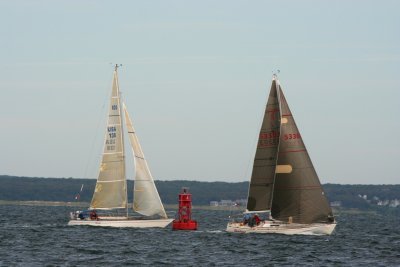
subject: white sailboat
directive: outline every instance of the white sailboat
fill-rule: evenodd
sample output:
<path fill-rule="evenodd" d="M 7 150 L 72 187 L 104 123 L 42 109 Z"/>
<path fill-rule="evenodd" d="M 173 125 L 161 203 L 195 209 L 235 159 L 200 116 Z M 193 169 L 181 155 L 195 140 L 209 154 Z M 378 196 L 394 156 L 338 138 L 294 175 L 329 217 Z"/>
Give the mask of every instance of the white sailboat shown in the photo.
<path fill-rule="evenodd" d="M 169 219 L 166 213 L 157 190 L 127 110 L 125 105 L 121 105 L 117 70 L 119 65 L 116 65 L 113 76 L 112 92 L 110 101 L 104 148 L 98 177 L 92 200 L 88 212 L 81 212 L 71 213 L 68 225 L 74 226 L 79 225 L 83 225 L 113 227 L 132 227 L 137 228 L 160 227 L 166 227 L 174 219 Z M 135 172 L 133 210 L 141 215 L 141 217 L 133 217 L 129 215 L 127 185 L 125 166 L 124 135 L 123 118 L 125 116 L 125 122 L 134 158 Z M 116 211 L 120 214 L 122 209 L 122 215 L 113 215 L 109 212 Z"/>
<path fill-rule="evenodd" d="M 295 122 L 285 98 L 279 81 L 274 74 L 259 136 L 249 188 L 247 207 L 243 219 L 230 221 L 225 229 L 229 232 L 252 233 L 266 233 L 316 235 L 329 235 L 334 231 L 336 224 L 329 204 Z"/>

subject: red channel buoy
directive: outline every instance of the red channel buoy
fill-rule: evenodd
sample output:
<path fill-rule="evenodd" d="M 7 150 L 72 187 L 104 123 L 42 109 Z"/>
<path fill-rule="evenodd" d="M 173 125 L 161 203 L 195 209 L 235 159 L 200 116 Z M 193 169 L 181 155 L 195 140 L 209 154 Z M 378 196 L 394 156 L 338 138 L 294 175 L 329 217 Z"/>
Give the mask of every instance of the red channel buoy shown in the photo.
<path fill-rule="evenodd" d="M 180 194 L 179 195 L 179 210 L 177 216 L 177 218 L 173 221 L 172 226 L 173 230 L 197 230 L 197 225 L 198 227 L 197 221 L 191 219 L 192 198 L 191 200 L 192 195 L 189 193 L 188 188 L 182 188 L 182 190 Z"/>

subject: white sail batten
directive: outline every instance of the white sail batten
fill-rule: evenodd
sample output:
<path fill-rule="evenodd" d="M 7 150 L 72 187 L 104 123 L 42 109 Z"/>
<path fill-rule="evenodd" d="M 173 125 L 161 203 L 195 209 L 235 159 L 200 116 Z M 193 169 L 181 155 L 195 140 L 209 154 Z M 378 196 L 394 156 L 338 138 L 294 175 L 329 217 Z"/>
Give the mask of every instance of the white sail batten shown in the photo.
<path fill-rule="evenodd" d="M 117 70 L 116 68 L 113 75 L 112 92 L 110 100 L 104 147 L 99 173 L 93 197 L 91 202 L 90 209 L 102 209 L 123 208 L 127 208 L 127 185 L 125 173 L 125 165 L 124 148 L 122 122 L 120 103 L 120 97 Z"/>
<path fill-rule="evenodd" d="M 137 136 L 133 127 L 133 125 L 127 110 L 125 104 L 123 104 L 126 125 L 131 146 L 134 157 L 135 167 L 135 175 L 134 192 L 133 209 L 137 212 L 143 215 L 147 216 L 158 215 L 164 218 L 167 218 L 167 216 L 154 182 L 147 163 L 142 150 Z"/>

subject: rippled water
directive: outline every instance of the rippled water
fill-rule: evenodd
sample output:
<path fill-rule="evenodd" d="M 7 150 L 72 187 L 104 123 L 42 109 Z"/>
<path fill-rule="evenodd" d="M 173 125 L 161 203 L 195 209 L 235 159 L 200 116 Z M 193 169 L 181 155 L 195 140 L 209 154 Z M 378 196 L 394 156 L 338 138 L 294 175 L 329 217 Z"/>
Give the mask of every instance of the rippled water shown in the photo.
<path fill-rule="evenodd" d="M 309 266 L 400 266 L 400 233 L 399 218 L 395 217 L 385 218 L 378 215 L 364 214 L 342 214 L 337 219 L 339 223 L 334 234 L 330 236 L 298 236 L 247 234 L 232 234 L 224 232 L 229 211 L 194 210 L 194 216 L 199 222 L 199 231 L 172 231 L 170 227 L 163 229 L 122 229 L 87 227 L 67 227 L 68 213 L 74 208 L 64 207 L 11 206 L 0 206 L 0 266 L 62 266 L 91 265 L 95 266 L 152 265 L 215 266 L 219 265 L 228 266 L 292 266 L 296 265 Z"/>

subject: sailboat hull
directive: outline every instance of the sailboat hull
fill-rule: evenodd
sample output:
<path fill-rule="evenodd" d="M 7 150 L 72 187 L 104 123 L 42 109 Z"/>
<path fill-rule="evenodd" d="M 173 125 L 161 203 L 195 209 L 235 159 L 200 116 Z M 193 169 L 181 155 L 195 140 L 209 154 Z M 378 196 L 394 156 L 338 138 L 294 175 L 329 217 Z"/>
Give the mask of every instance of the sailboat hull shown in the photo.
<path fill-rule="evenodd" d="M 299 224 L 291 223 L 293 224 L 278 223 L 274 223 L 266 222 L 254 227 L 250 227 L 241 223 L 233 222 L 228 223 L 226 231 L 234 233 L 251 233 L 274 234 L 297 235 L 331 235 L 334 230 L 336 226 L 336 223 L 325 224 L 321 223 L 309 224 Z"/>
<path fill-rule="evenodd" d="M 123 219 L 89 220 L 71 219 L 68 224 L 70 226 L 84 226 L 82 225 L 91 226 L 106 227 L 129 228 L 164 228 L 174 220 L 172 219 L 165 219 L 145 220 Z"/>

